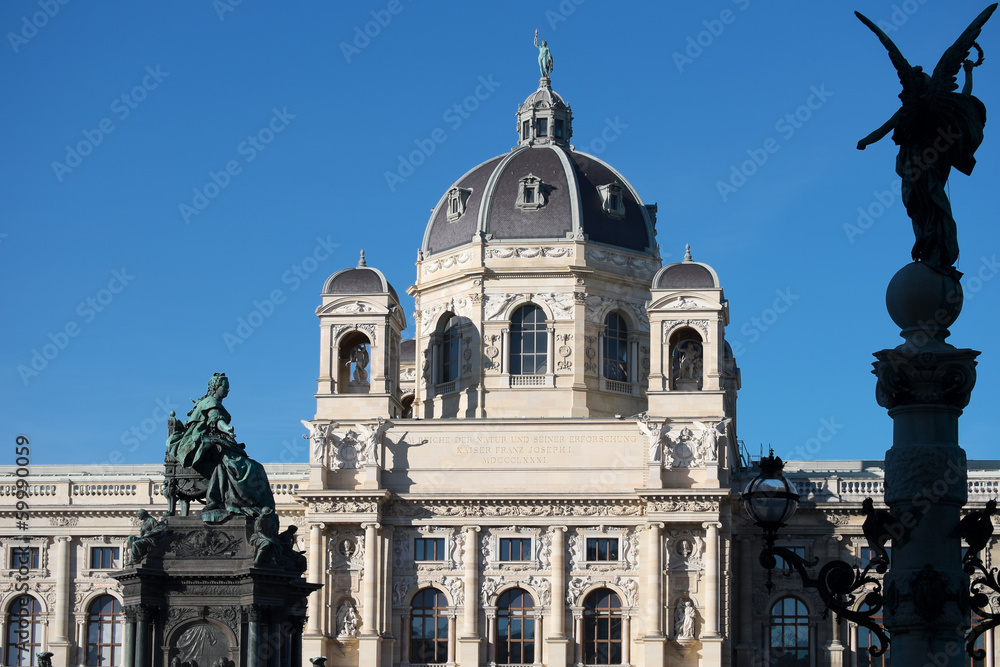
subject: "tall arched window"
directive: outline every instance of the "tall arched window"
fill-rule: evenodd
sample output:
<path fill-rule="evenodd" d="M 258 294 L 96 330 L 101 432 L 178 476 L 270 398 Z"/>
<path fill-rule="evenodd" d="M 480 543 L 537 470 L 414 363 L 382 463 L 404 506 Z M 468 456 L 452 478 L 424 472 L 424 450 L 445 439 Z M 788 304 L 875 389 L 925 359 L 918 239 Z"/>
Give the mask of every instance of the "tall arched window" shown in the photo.
<path fill-rule="evenodd" d="M 778 600 L 772 607 L 770 617 L 770 664 L 775 667 L 809 667 L 809 626 L 808 611 L 805 605 L 796 598 L 790 596 Z"/>
<path fill-rule="evenodd" d="M 535 663 L 535 632 L 534 603 L 530 594 L 522 589 L 516 588 L 504 592 L 499 598 L 497 604 L 497 664 L 526 665 Z"/>
<path fill-rule="evenodd" d="M 37 653 L 41 651 L 42 643 L 42 624 L 40 603 L 33 597 L 29 595 L 22 595 L 14 601 L 8 609 L 7 618 L 7 640 L 5 665 L 14 666 L 22 666 L 37 665 Z"/>
<path fill-rule="evenodd" d="M 605 329 L 603 339 L 603 377 L 610 380 L 621 382 L 630 382 L 628 367 L 628 331 L 626 323 L 620 314 L 612 311 L 605 319 Z"/>
<path fill-rule="evenodd" d="M 460 365 L 460 334 L 458 324 L 458 318 L 453 315 L 448 315 L 441 328 L 439 374 L 438 382 L 443 383 L 454 381 L 458 378 Z"/>
<path fill-rule="evenodd" d="M 544 312 L 537 306 L 529 304 L 518 309 L 511 318 L 510 341 L 511 346 L 510 355 L 510 375 L 545 375 L 547 368 L 547 334 Z"/>
<path fill-rule="evenodd" d="M 96 599 L 89 605 L 87 617 L 87 666 L 117 666 L 123 664 L 122 633 L 121 623 L 122 617 L 121 605 L 117 599 L 110 595 L 103 595 Z"/>
<path fill-rule="evenodd" d="M 598 589 L 587 596 L 584 603 L 584 628 L 583 641 L 584 665 L 617 665 L 622 663 L 622 628 L 621 603 L 617 594 L 608 589 Z"/>
<path fill-rule="evenodd" d="M 448 631 L 447 600 L 442 592 L 432 588 L 419 591 L 414 597 L 411 604 L 410 663 L 445 663 L 448 658 Z"/>

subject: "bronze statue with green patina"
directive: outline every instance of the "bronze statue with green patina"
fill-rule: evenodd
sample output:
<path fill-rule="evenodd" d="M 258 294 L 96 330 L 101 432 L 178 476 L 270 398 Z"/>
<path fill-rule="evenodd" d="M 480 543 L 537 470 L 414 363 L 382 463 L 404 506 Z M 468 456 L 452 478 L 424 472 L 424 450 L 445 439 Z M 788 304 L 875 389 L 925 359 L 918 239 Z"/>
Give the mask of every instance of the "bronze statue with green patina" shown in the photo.
<path fill-rule="evenodd" d="M 205 522 L 221 522 L 232 515 L 259 516 L 265 508 L 275 509 L 275 502 L 265 470 L 261 464 L 247 456 L 244 444 L 237 442 L 231 416 L 221 402 L 229 393 L 229 381 L 225 374 L 216 373 L 209 382 L 207 394 L 194 402 L 186 423 L 181 423 L 172 412 L 168 424 L 167 455 L 184 468 L 192 469 L 208 481 L 204 499 L 205 507 L 201 515 Z"/>
<path fill-rule="evenodd" d="M 981 13 L 944 54 L 930 76 L 919 66 L 911 66 L 888 36 L 871 21 L 856 11 L 858 18 L 876 34 L 887 51 L 902 84 L 901 106 L 887 122 L 858 142 L 859 151 L 893 131 L 892 139 L 899 147 L 895 170 L 902 180 L 902 199 L 916 235 L 911 258 L 941 273 L 955 277 L 961 275 L 953 268 L 959 253 L 956 226 L 945 187 L 951 168 L 970 176 L 976 161 L 973 155 L 982 141 L 986 116 L 984 103 L 972 95 L 972 68 L 982 63 L 982 52 L 975 40 L 996 8 L 995 3 Z M 965 83 L 963 90 L 958 92 L 957 76 L 959 69 L 964 69 Z M 972 48 L 980 52 L 976 63 L 968 59 Z"/>
<path fill-rule="evenodd" d="M 553 70 L 554 62 L 550 50 L 547 45 L 547 41 L 543 40 L 539 45 L 538 36 L 538 31 L 536 28 L 535 33 L 535 39 L 534 43 L 535 47 L 539 49 L 538 62 L 541 75 L 545 79 Z"/>

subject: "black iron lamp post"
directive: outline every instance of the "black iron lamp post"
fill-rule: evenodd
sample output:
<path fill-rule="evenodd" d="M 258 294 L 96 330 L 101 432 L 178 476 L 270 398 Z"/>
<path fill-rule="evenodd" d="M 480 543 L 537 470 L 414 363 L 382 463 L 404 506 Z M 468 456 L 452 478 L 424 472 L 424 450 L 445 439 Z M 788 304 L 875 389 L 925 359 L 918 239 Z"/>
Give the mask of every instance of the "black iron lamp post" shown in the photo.
<path fill-rule="evenodd" d="M 798 507 L 799 497 L 794 487 L 782 473 L 784 462 L 771 451 L 768 457 L 760 461 L 760 474 L 749 483 L 742 495 L 745 510 L 755 524 L 763 530 L 765 543 L 759 557 L 760 564 L 768 570 L 767 586 L 769 591 L 773 588 L 772 573 L 779 557 L 799 574 L 803 587 L 816 589 L 828 609 L 836 614 L 870 630 L 878 639 L 879 644 L 869 647 L 872 656 L 882 655 L 888 649 L 889 639 L 885 631 L 874 619 L 881 611 L 883 602 L 881 581 L 871 573 L 883 574 L 887 568 L 887 560 L 876 557 L 861 571 L 838 559 L 824 564 L 817 578 L 811 577 L 806 569 L 818 565 L 818 559 L 807 560 L 787 548 L 775 545 L 778 530 L 788 522 Z M 863 597 L 858 605 L 859 596 Z"/>

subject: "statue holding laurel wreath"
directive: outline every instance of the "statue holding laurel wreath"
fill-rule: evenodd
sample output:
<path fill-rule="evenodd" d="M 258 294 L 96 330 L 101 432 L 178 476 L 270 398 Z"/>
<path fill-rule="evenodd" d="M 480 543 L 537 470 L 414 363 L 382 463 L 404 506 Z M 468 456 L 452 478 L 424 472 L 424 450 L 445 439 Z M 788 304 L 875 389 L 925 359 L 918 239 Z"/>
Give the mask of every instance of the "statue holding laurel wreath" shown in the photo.
<path fill-rule="evenodd" d="M 876 34 L 887 51 L 902 84 L 901 106 L 886 123 L 858 142 L 859 151 L 893 131 L 892 139 L 899 147 L 895 170 L 902 180 L 902 199 L 912 223 L 916 240 L 911 252 L 912 258 L 943 274 L 960 277 L 954 266 L 959 254 L 956 228 L 945 186 L 952 166 L 967 176 L 971 174 L 976 162 L 974 155 L 982 141 L 986 115 L 984 103 L 972 95 L 972 69 L 983 62 L 983 53 L 976 40 L 983 26 L 998 6 L 994 3 L 981 13 L 943 55 L 930 76 L 919 66 L 911 66 L 888 36 L 871 21 L 856 11 L 858 18 Z M 960 68 L 965 72 L 965 87 L 958 93 L 957 75 Z M 967 58 L 974 47 L 980 57 L 974 62 Z"/>

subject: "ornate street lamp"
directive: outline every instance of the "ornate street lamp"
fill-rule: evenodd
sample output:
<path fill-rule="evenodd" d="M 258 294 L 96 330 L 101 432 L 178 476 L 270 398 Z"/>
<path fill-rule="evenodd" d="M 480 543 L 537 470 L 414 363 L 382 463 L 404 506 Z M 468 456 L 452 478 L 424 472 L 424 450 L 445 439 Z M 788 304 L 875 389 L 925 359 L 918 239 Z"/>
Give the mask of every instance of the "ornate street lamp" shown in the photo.
<path fill-rule="evenodd" d="M 873 618 L 881 612 L 883 601 L 881 580 L 870 573 L 884 574 L 888 564 L 884 558 L 873 558 L 861 572 L 842 560 L 835 560 L 825 564 L 816 578 L 810 577 L 806 569 L 818 565 L 818 559 L 807 560 L 787 548 L 775 545 L 778 530 L 786 525 L 798 507 L 799 497 L 794 487 L 782 473 L 784 462 L 773 454 L 773 449 L 767 458 L 760 461 L 760 474 L 748 484 L 742 496 L 743 506 L 754 524 L 763 530 L 765 544 L 758 560 L 768 572 L 767 587 L 769 591 L 773 588 L 772 573 L 779 557 L 799 574 L 803 587 L 816 589 L 827 608 L 842 617 L 870 630 L 878 639 L 878 644 L 868 648 L 872 656 L 882 655 L 889 648 L 889 639 L 885 631 Z M 870 548 L 874 544 L 866 529 Z M 859 595 L 863 595 L 860 605 L 856 605 Z"/>

